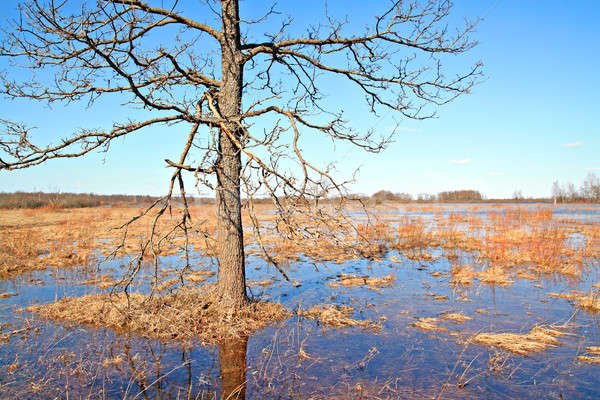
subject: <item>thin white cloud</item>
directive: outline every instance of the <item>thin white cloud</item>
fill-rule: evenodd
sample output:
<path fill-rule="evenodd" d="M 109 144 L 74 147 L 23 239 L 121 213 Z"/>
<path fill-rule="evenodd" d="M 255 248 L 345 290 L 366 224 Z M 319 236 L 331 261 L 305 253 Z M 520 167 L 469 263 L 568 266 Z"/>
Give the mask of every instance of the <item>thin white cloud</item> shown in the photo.
<path fill-rule="evenodd" d="M 600 167 L 596 168 L 585 168 L 585 170 L 590 171 L 600 171 Z"/>
<path fill-rule="evenodd" d="M 472 160 L 469 158 L 461 160 L 452 160 L 451 163 L 457 165 L 464 165 L 470 163 Z"/>
<path fill-rule="evenodd" d="M 576 142 L 562 144 L 563 147 L 578 147 L 583 145 L 583 143 L 578 141 Z"/>

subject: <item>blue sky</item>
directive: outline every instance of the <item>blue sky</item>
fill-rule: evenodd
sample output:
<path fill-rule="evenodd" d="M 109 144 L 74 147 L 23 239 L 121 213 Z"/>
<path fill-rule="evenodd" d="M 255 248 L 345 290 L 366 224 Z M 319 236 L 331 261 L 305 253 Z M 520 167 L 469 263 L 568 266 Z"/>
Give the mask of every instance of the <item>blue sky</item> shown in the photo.
<path fill-rule="evenodd" d="M 382 153 L 374 155 L 342 145 L 332 149 L 326 140 L 312 139 L 304 144 L 308 157 L 323 163 L 336 159 L 341 177 L 360 166 L 360 173 L 351 190 L 369 194 L 381 189 L 414 194 L 459 189 L 475 189 L 490 197 L 505 197 L 520 189 L 525 196 L 549 196 L 553 180 L 579 184 L 590 171 L 600 175 L 600 129 L 598 124 L 600 83 L 600 1 L 565 2 L 561 1 L 529 2 L 501 0 L 458 1 L 453 12 L 454 17 L 484 17 L 473 37 L 480 43 L 471 52 L 452 61 L 465 69 L 475 61 L 483 61 L 485 78 L 472 92 L 439 109 L 437 118 L 419 122 L 397 118 L 401 124 L 394 142 Z M 168 170 L 164 168 L 164 158 L 175 158 L 185 141 L 185 132 L 175 128 L 167 135 L 155 128 L 115 142 L 108 154 L 93 154 L 77 160 L 54 161 L 28 170 L 0 172 L 0 191 L 31 190 L 162 195 L 168 186 Z M 105 102 L 93 108 L 53 106 L 12 101 L 1 97 L 0 117 L 31 121 L 37 126 L 40 137 L 65 136 L 72 128 L 101 126 L 131 116 L 131 111 Z M 340 2 L 329 0 L 330 10 L 341 8 L 351 22 L 363 18 L 369 11 L 362 1 Z M 354 126 L 372 126 L 384 133 L 392 127 L 392 114 L 378 120 L 359 113 L 351 113 Z M 298 22 L 322 16 L 316 0 L 310 0 L 296 17 Z M 330 96 L 332 102 L 349 98 L 341 86 Z M 255 12 L 251 3 L 244 2 L 241 9 Z M 8 68 L 2 59 L 0 70 Z M 283 1 L 280 8 L 286 8 L 289 2 Z"/>

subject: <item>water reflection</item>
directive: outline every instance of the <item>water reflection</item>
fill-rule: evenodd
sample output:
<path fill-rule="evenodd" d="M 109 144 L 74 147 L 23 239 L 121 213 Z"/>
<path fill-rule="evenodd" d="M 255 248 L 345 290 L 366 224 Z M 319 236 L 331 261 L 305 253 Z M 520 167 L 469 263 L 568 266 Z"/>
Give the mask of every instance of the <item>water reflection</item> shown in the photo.
<path fill-rule="evenodd" d="M 245 399 L 246 387 L 246 360 L 248 337 L 225 341 L 219 345 L 219 361 L 221 385 L 221 399 L 226 400 L 241 399 Z"/>

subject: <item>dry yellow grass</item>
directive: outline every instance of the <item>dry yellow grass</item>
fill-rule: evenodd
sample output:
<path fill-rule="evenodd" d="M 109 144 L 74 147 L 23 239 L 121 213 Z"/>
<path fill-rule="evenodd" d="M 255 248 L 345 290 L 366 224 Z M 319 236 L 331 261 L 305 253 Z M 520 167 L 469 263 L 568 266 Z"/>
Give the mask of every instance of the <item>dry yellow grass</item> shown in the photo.
<path fill-rule="evenodd" d="M 505 286 L 514 283 L 514 281 L 512 281 L 507 277 L 505 269 L 499 267 L 493 266 L 495 267 L 488 268 L 478 273 L 477 276 L 480 281 L 484 283 Z"/>
<path fill-rule="evenodd" d="M 247 286 L 269 286 L 273 284 L 275 282 L 272 280 L 264 280 L 262 281 L 247 281 Z"/>
<path fill-rule="evenodd" d="M 144 337 L 154 338 L 163 341 L 188 341 L 199 340 L 205 342 L 217 342 L 228 338 L 248 335 L 252 332 L 276 321 L 287 318 L 291 315 L 281 304 L 268 302 L 254 302 L 237 312 L 222 308 L 215 300 L 212 288 L 205 287 L 200 290 L 181 290 L 165 296 L 149 296 L 133 293 L 128 297 L 123 293 L 111 295 L 103 294 L 64 298 L 55 303 L 30 307 L 26 309 L 48 319 L 92 326 L 98 328 L 108 328 L 118 332 L 132 332 Z"/>
<path fill-rule="evenodd" d="M 554 329 L 551 329 L 540 326 L 536 326 L 529 332 L 524 334 L 506 333 L 483 333 L 476 335 L 473 339 L 474 342 L 484 345 L 498 347 L 517 354 L 527 354 L 532 352 L 536 352 L 560 345 L 560 342 L 555 338 L 565 336 L 565 333 Z"/>
<path fill-rule="evenodd" d="M 371 321 L 365 320 L 360 320 L 349 317 L 355 309 L 348 306 L 338 306 L 330 304 L 319 304 L 321 305 L 316 305 L 305 311 L 300 310 L 299 314 L 308 319 L 318 321 L 320 325 L 325 326 L 341 327 L 348 326 L 358 326 L 371 329 L 378 329 L 382 326 Z"/>
<path fill-rule="evenodd" d="M 447 329 L 440 327 L 435 323 L 440 321 L 440 319 L 438 318 L 434 318 L 428 317 L 430 318 L 420 318 L 416 321 L 411 323 L 410 325 L 417 328 L 427 331 L 433 330 L 440 331 L 446 331 Z"/>
<path fill-rule="evenodd" d="M 580 296 L 574 299 L 577 306 L 584 309 L 589 312 L 596 313 L 600 312 L 600 300 L 598 295 L 592 293 L 585 296 Z"/>
<path fill-rule="evenodd" d="M 582 355 L 577 357 L 578 360 L 583 362 L 595 364 L 600 364 L 600 346 L 592 346 L 590 347 L 586 347 L 586 351 L 587 355 Z"/>
<path fill-rule="evenodd" d="M 539 279 L 538 278 L 538 276 L 530 273 L 522 269 L 521 269 L 517 271 L 515 276 L 522 279 L 535 280 Z"/>
<path fill-rule="evenodd" d="M 338 281 L 329 283 L 329 286 L 333 288 L 342 286 L 347 287 L 364 286 L 377 287 L 390 285 L 396 278 L 392 275 L 384 276 L 379 278 L 375 277 L 363 276 L 357 276 L 350 274 L 341 274 Z"/>
<path fill-rule="evenodd" d="M 442 315 L 442 318 L 450 320 L 457 322 L 463 322 L 468 320 L 472 320 L 474 318 L 465 315 L 461 312 L 457 312 L 459 313 L 446 313 Z"/>
<path fill-rule="evenodd" d="M 592 313 L 596 313 L 600 312 L 600 299 L 598 295 L 594 293 L 590 293 L 585 295 L 577 293 L 546 293 L 546 295 L 554 297 L 569 299 L 574 305 L 587 311 Z"/>
<path fill-rule="evenodd" d="M 201 271 L 194 271 L 184 276 L 184 278 L 187 282 L 194 283 L 199 283 L 204 282 L 209 278 L 215 275 L 215 271 L 205 271 L 199 270 Z"/>
<path fill-rule="evenodd" d="M 452 268 L 451 284 L 469 285 L 476 279 L 489 284 L 510 284 L 510 276 L 534 280 L 541 274 L 555 273 L 577 278 L 588 261 L 600 255 L 600 228 L 597 224 L 585 222 L 568 223 L 553 219 L 552 209 L 542 207 L 534 210 L 504 206 L 482 207 L 487 213 L 487 219 L 460 213 L 443 214 L 439 207 L 433 223 L 419 218 L 393 215 L 380 215 L 370 224 L 353 224 L 345 218 L 315 218 L 315 210 L 301 209 L 301 213 L 290 214 L 288 223 L 301 229 L 286 229 L 277 213 L 271 213 L 269 205 L 256 205 L 257 217 L 261 224 L 263 244 L 277 262 L 292 262 L 303 257 L 337 263 L 362 258 L 378 261 L 384 259 L 387 249 L 395 249 L 414 260 L 433 261 L 432 247 L 445 248 L 445 257 L 457 264 L 460 251 L 473 252 L 476 257 L 469 265 L 458 265 Z M 142 209 L 131 207 L 28 210 L 0 210 L 0 276 L 8 276 L 49 266 L 66 267 L 88 263 L 96 253 L 107 255 L 119 244 L 124 230 L 111 230 L 139 214 Z M 188 237 L 196 255 L 215 256 L 216 219 L 210 207 L 192 207 L 191 212 L 194 232 L 203 232 Z M 157 226 L 157 235 L 166 234 L 169 238 L 146 257 L 178 254 L 185 242 L 181 235 L 168 234 L 179 221 L 182 210 L 174 207 L 171 213 L 162 217 Z M 127 239 L 115 255 L 136 254 L 149 233 L 153 218 L 152 212 L 130 226 Z M 257 237 L 250 228 L 244 234 L 244 240 L 250 248 L 248 254 L 265 257 L 257 248 Z M 575 248 L 569 236 L 575 230 L 583 236 L 583 247 Z M 206 276 L 190 275 L 187 282 L 202 283 Z M 244 226 L 251 226 L 249 216 L 244 212 Z M 390 262 L 401 262 L 400 257 L 388 256 Z"/>
<path fill-rule="evenodd" d="M 454 265 L 450 271 L 452 276 L 450 283 L 456 285 L 460 285 L 465 286 L 470 285 L 473 281 L 477 274 L 469 265 Z"/>

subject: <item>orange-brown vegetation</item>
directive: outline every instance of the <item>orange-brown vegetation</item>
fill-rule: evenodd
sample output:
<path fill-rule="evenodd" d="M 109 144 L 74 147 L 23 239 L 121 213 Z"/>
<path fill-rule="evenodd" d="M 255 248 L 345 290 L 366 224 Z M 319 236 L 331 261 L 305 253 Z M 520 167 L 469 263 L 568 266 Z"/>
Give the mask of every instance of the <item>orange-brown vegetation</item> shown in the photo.
<path fill-rule="evenodd" d="M 576 306 L 585 310 L 589 312 L 596 313 L 600 313 L 600 295 L 597 293 L 591 292 L 589 293 L 573 293 L 569 294 L 563 293 L 546 293 L 546 295 L 556 297 L 569 299 Z"/>
<path fill-rule="evenodd" d="M 600 364 L 600 346 L 592 346 L 590 347 L 586 347 L 586 355 L 581 355 L 577 357 L 579 361 L 595 364 Z"/>
<path fill-rule="evenodd" d="M 354 308 L 347 306 L 340 306 L 329 304 L 318 304 L 305 311 L 299 309 L 298 314 L 308 319 L 318 321 L 319 325 L 326 326 L 340 327 L 349 326 L 357 326 L 370 329 L 379 329 L 381 326 L 371 321 L 351 318 Z"/>
<path fill-rule="evenodd" d="M 36 313 L 45 318 L 103 328 L 109 328 L 119 332 L 133 332 L 141 336 L 157 339 L 161 341 L 185 341 L 198 340 L 215 343 L 226 338 L 246 336 L 255 330 L 292 316 L 281 304 L 268 302 L 254 302 L 240 310 L 235 312 L 220 306 L 209 285 L 201 289 L 181 290 L 170 295 L 158 296 L 151 296 L 134 293 L 128 295 L 121 293 L 112 295 L 102 294 L 64 298 L 55 303 L 38 306 L 31 306 L 26 310 Z"/>
<path fill-rule="evenodd" d="M 532 352 L 536 352 L 560 345 L 556 337 L 561 337 L 567 334 L 556 329 L 552 329 L 540 326 L 536 326 L 529 332 L 524 334 L 508 333 L 480 333 L 473 338 L 474 342 L 484 345 L 498 347 L 517 354 L 527 354 Z"/>
<path fill-rule="evenodd" d="M 525 208 L 520 206 L 474 205 L 457 212 L 448 206 L 433 205 L 421 206 L 405 205 L 402 209 L 432 213 L 430 219 L 394 214 L 384 214 L 357 222 L 341 214 L 331 218 L 318 209 L 312 210 L 307 207 L 299 213 L 273 213 L 267 204 L 255 205 L 260 236 L 252 229 L 246 230 L 244 238 L 249 256 L 265 257 L 262 248 L 268 251 L 273 260 L 283 264 L 304 258 L 319 261 L 339 263 L 357 259 L 386 260 L 399 263 L 409 260 L 425 262 L 434 261 L 443 256 L 451 263 L 450 282 L 457 285 L 468 285 L 476 281 L 491 284 L 509 284 L 516 279 L 536 280 L 543 274 L 559 274 L 577 278 L 588 264 L 600 255 L 600 226 L 597 222 L 555 219 L 551 207 Z M 150 234 L 154 218 L 151 214 L 126 227 L 124 223 L 138 215 L 144 208 L 130 207 L 111 208 L 11 210 L 0 210 L 0 273 L 5 276 L 50 266 L 61 267 L 85 264 L 95 257 L 108 256 L 137 255 Z M 156 257 L 179 254 L 186 244 L 198 255 L 215 256 L 214 239 L 217 224 L 211 208 L 191 207 L 193 228 L 187 240 L 174 230 L 182 211 L 176 208 L 162 217 L 156 227 L 154 244 L 146 249 L 145 256 L 149 261 Z M 187 274 L 188 282 L 202 282 L 206 277 Z M 245 209 L 244 222 L 249 227 L 252 221 Z M 397 251 L 398 256 L 385 253 Z"/>

